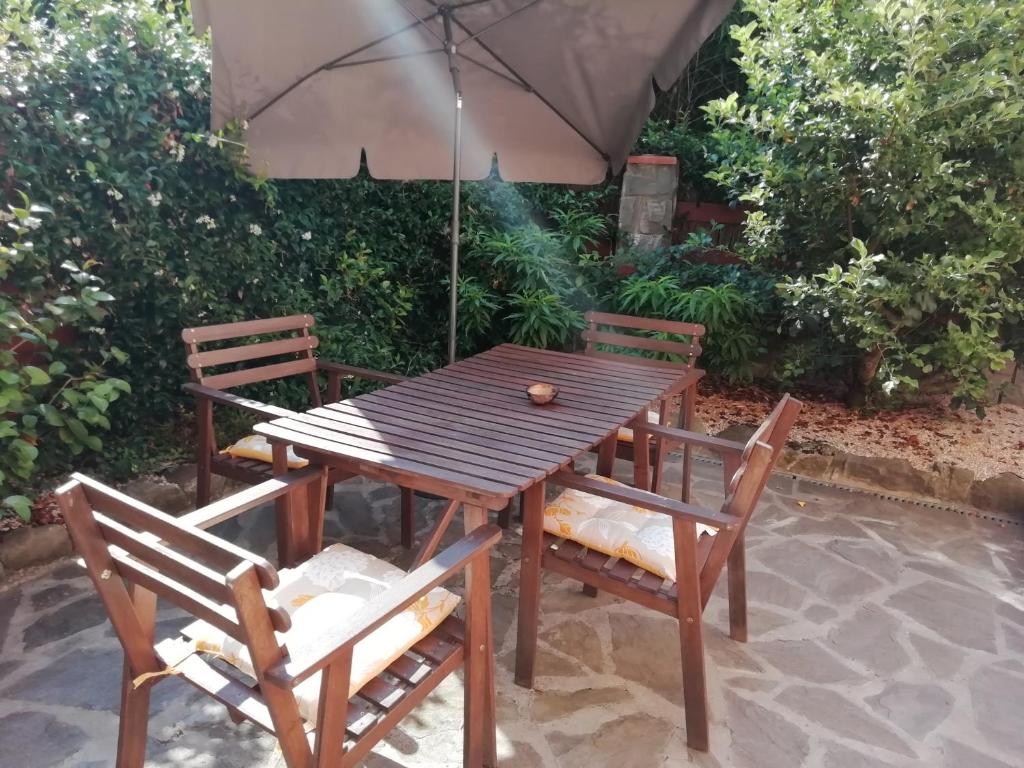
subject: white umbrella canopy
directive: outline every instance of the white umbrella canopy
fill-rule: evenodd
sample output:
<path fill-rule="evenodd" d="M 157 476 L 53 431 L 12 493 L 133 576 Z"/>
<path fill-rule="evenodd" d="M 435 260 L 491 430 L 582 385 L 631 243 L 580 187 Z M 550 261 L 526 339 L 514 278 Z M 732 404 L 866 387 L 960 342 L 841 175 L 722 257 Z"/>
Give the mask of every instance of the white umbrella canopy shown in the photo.
<path fill-rule="evenodd" d="M 457 0 L 448 5 L 420 0 L 192 0 L 196 32 L 213 31 L 213 128 L 220 129 L 233 119 L 247 122 L 246 141 L 253 171 L 275 178 L 349 178 L 358 174 L 364 151 L 369 174 L 378 179 L 434 179 L 456 181 L 452 232 L 458 233 L 458 181 L 487 178 L 495 163 L 503 180 L 596 185 L 621 168 L 654 102 L 654 85 L 670 88 L 698 48 L 728 13 L 735 0 Z M 453 235 L 452 311 L 449 352 L 454 358 L 455 300 L 458 237 Z"/>

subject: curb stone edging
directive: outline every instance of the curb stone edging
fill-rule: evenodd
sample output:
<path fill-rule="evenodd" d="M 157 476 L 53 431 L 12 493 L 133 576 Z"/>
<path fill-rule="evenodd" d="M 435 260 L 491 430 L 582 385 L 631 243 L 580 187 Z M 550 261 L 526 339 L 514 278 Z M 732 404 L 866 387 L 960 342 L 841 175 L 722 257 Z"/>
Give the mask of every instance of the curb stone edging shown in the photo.
<path fill-rule="evenodd" d="M 0 535 L 0 584 L 25 568 L 42 565 L 73 554 L 74 550 L 67 528 L 61 523 L 48 525 L 23 527 Z M 144 475 L 121 486 L 121 490 L 140 501 L 173 515 L 179 515 L 194 508 L 196 478 L 195 463 L 186 463 L 160 475 Z M 214 476 L 213 491 L 213 500 L 243 485 L 226 482 L 224 477 Z"/>
<path fill-rule="evenodd" d="M 1024 478 L 1008 471 L 979 481 L 971 470 L 948 463 L 935 462 L 930 469 L 919 469 L 903 458 L 864 456 L 845 452 L 823 443 L 810 442 L 798 445 L 790 445 L 780 454 L 777 470 L 828 483 L 946 503 L 971 506 L 983 511 L 996 513 L 1024 523 Z M 756 425 L 734 424 L 719 432 L 716 437 L 745 443 L 756 429 Z"/>
<path fill-rule="evenodd" d="M 978 481 L 969 469 L 941 462 L 934 463 L 931 469 L 919 469 L 903 458 L 869 457 L 837 451 L 831 454 L 804 451 L 787 448 L 779 458 L 778 466 L 780 470 L 822 481 L 862 488 L 868 490 L 889 492 L 975 507 L 981 510 L 1002 514 L 1024 523 L 1024 478 L 1008 472 Z"/>
<path fill-rule="evenodd" d="M 70 537 L 64 524 L 56 524 L 18 528 L 4 535 L 0 542 L 0 579 L 18 570 L 47 563 L 72 554 L 73 549 Z"/>

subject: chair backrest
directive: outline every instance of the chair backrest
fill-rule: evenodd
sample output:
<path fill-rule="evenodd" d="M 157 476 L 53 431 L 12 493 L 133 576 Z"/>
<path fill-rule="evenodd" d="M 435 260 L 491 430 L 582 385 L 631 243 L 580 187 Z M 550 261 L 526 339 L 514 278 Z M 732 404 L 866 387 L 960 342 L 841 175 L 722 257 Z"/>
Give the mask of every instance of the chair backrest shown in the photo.
<path fill-rule="evenodd" d="M 583 316 L 588 326 L 581 335 L 586 344 L 585 355 L 664 366 L 694 366 L 702 351 L 700 341 L 707 331 L 703 325 L 690 323 L 589 311 Z M 665 354 L 682 360 L 659 360 L 611 350 L 607 347 Z M 675 337 L 685 337 L 688 341 L 682 341 L 677 338 L 656 338 L 650 334 L 660 334 Z M 644 335 L 619 332 L 613 329 L 623 329 L 645 332 Z M 595 345 L 601 345 L 605 349 L 600 349 Z"/>
<path fill-rule="evenodd" d="M 72 538 L 95 585 L 135 674 L 160 670 L 154 653 L 150 633 L 132 598 L 136 587 L 165 599 L 247 645 L 253 640 L 253 614 L 262 615 L 264 620 L 256 623 L 267 628 L 261 641 L 272 641 L 274 631 L 287 631 L 291 624 L 288 614 L 277 606 L 267 606 L 260 589 L 273 589 L 279 582 L 277 571 L 268 561 L 202 530 L 179 522 L 174 518 L 83 475 L 76 474 L 55 493 Z M 236 585 L 243 580 L 256 588 L 247 589 L 244 607 L 241 603 Z M 250 618 L 244 630 L 239 615 L 244 610 Z"/>
<path fill-rule="evenodd" d="M 311 315 L 294 315 L 283 317 L 203 326 L 184 329 L 181 333 L 187 352 L 187 362 L 193 381 L 215 389 L 227 389 L 248 384 L 269 381 L 294 375 L 307 375 L 310 383 L 310 393 L 315 405 L 320 405 L 316 373 L 317 364 L 314 351 L 319 345 L 319 339 L 310 332 L 316 322 Z M 200 345 L 226 341 L 234 342 L 230 345 L 201 351 Z M 248 365 L 254 361 L 260 361 L 259 365 Z M 269 340 L 259 340 L 267 336 L 274 337 Z M 276 358 L 273 362 L 265 362 L 270 358 Z"/>
<path fill-rule="evenodd" d="M 800 411 L 802 406 L 800 401 L 786 394 L 747 442 L 734 472 L 727 479 L 726 495 L 721 511 L 741 519 L 740 523 L 731 529 L 719 531 L 714 538 L 708 558 L 701 576 L 705 603 L 709 597 L 715 581 L 733 546 L 742 536 Z M 728 461 L 724 469 L 728 473 L 735 465 Z"/>

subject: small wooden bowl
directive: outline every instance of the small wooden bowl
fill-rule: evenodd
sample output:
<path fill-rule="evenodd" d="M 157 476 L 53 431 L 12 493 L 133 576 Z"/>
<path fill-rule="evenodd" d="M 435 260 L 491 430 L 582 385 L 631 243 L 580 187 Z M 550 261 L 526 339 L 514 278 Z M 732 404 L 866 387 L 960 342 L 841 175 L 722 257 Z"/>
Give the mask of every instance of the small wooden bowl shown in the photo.
<path fill-rule="evenodd" d="M 534 404 L 543 405 L 551 402 L 555 399 L 559 392 L 558 386 L 548 383 L 535 383 L 527 387 L 527 394 L 529 398 Z"/>

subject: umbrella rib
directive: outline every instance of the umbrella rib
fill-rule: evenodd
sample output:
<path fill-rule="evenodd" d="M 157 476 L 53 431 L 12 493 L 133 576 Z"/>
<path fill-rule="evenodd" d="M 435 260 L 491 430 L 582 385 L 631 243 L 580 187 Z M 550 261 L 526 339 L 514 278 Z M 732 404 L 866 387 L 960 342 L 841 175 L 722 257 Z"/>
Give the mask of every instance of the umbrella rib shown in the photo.
<path fill-rule="evenodd" d="M 282 99 L 318 73 L 329 70 L 342 62 L 379 44 L 410 30 L 420 26 L 429 27 L 424 23 L 440 15 L 440 10 L 426 17 L 426 21 L 417 20 L 403 27 L 356 48 L 317 67 L 298 79 L 263 105 L 249 116 L 247 120 L 254 120 Z"/>
<path fill-rule="evenodd" d="M 374 58 L 343 62 L 326 67 L 327 72 L 343 68 L 368 64 L 385 62 L 441 53 L 446 51 L 442 48 L 436 48 L 427 50 L 377 57 Z"/>
<path fill-rule="evenodd" d="M 528 81 L 517 71 L 512 67 L 489 46 L 480 39 L 474 39 L 474 42 L 519 80 L 520 84 L 534 95 L 558 117 L 600 155 L 606 161 L 610 161 L 610 155 L 605 151 L 546 98 Z M 453 15 L 452 20 L 461 30 L 472 37 L 476 34 L 463 23 Z"/>
<path fill-rule="evenodd" d="M 439 15 L 440 11 L 438 11 L 424 19 L 420 17 L 417 13 L 410 8 L 404 0 L 397 0 L 404 10 L 416 19 L 418 23 L 422 25 L 426 30 L 440 42 L 443 44 L 446 42 L 442 37 L 429 26 L 427 22 L 434 19 Z"/>
<path fill-rule="evenodd" d="M 529 85 L 506 74 L 478 60 L 463 53 L 459 52 L 457 55 L 468 62 L 473 64 L 489 72 L 494 75 L 522 88 L 528 92 L 533 92 Z"/>
<path fill-rule="evenodd" d="M 470 41 L 474 41 L 492 28 L 502 23 L 519 14 L 540 2 L 540 0 L 531 0 L 531 1 L 517 9 L 494 21 L 462 40 L 457 44 L 460 46 Z M 454 6 L 451 10 L 455 11 L 467 6 L 477 4 L 481 2 L 491 2 L 494 0 L 476 0 L 476 2 L 468 2 L 458 6 Z"/>

